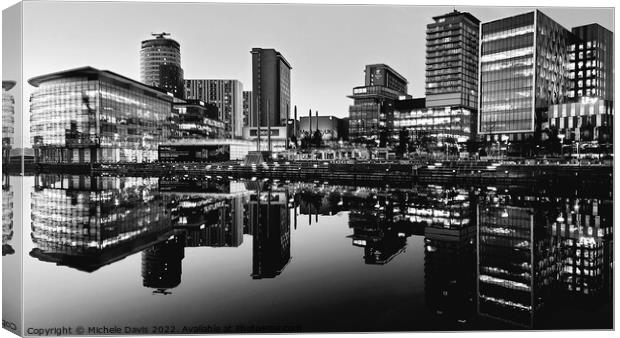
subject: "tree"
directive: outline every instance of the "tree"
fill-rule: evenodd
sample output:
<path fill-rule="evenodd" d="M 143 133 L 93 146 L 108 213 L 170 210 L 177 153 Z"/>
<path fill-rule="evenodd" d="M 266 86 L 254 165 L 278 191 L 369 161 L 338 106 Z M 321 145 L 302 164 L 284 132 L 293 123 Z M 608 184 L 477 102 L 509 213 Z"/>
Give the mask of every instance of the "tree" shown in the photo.
<path fill-rule="evenodd" d="M 311 144 L 312 141 L 309 133 L 305 131 L 301 139 L 301 148 L 304 149 L 310 148 Z"/>
<path fill-rule="evenodd" d="M 397 153 L 401 155 L 407 152 L 407 148 L 410 142 L 410 139 L 409 132 L 406 128 L 402 128 L 399 132 L 399 142 L 398 146 Z"/>
<path fill-rule="evenodd" d="M 382 130 L 379 135 L 379 147 L 385 147 L 387 146 L 388 138 L 388 134 L 386 130 Z"/>
<path fill-rule="evenodd" d="M 313 133 L 311 143 L 314 147 L 318 148 L 322 146 L 322 133 L 318 129 Z"/>

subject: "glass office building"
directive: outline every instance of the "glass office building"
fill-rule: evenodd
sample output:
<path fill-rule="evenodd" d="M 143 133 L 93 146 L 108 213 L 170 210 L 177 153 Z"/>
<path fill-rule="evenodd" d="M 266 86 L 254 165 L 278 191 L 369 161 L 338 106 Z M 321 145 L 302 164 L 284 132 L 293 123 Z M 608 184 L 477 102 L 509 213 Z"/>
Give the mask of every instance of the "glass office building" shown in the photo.
<path fill-rule="evenodd" d="M 156 160 L 158 145 L 170 138 L 172 115 L 172 97 L 158 90 L 117 74 L 88 67 L 84 67 L 31 78 L 28 82 L 37 88 L 31 96 L 30 121 L 31 139 L 37 161 L 43 163 L 147 162 Z"/>
<path fill-rule="evenodd" d="M 571 42 L 571 33 L 563 27 L 537 10 L 535 11 L 482 24 L 481 31 L 480 87 L 478 131 L 488 139 L 506 134 L 511 140 L 518 141 L 534 136 L 535 132 L 540 130 L 545 121 L 549 105 L 566 102 L 570 91 L 570 75 L 568 67 L 568 47 Z"/>
<path fill-rule="evenodd" d="M 392 128 L 392 120 L 389 113 L 393 108 L 394 102 L 401 96 L 407 95 L 407 80 L 388 65 L 382 64 L 374 64 L 365 66 L 365 85 L 353 88 L 353 95 L 347 96 L 355 101 L 349 108 L 349 138 L 353 141 L 359 141 L 373 139 L 378 139 L 380 132 L 384 131 L 389 132 Z"/>
<path fill-rule="evenodd" d="M 461 106 L 471 109 L 477 109 L 478 76 L 479 20 L 469 13 L 461 12 L 455 11 L 439 16 L 433 17 L 434 22 L 427 25 L 426 40 L 426 101 L 427 107 Z"/>
<path fill-rule="evenodd" d="M 403 129 L 408 130 L 411 138 L 415 140 L 424 136 L 429 137 L 436 142 L 443 142 L 450 138 L 458 142 L 465 142 L 471 138 L 473 125 L 475 121 L 475 110 L 462 106 L 428 107 L 424 104 L 425 99 L 408 99 L 395 101 L 393 105 L 393 125 L 391 137 L 397 140 L 399 132 Z"/>

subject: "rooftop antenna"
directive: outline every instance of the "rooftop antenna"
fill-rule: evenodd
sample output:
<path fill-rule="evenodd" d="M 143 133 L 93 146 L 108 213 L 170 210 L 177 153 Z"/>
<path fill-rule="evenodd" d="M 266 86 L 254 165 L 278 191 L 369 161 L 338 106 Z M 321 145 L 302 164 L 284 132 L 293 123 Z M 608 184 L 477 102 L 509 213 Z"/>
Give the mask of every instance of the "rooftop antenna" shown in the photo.
<path fill-rule="evenodd" d="M 155 33 L 151 32 L 151 35 L 157 38 L 165 38 L 165 36 L 170 36 L 170 33 L 164 32 L 159 33 Z"/>

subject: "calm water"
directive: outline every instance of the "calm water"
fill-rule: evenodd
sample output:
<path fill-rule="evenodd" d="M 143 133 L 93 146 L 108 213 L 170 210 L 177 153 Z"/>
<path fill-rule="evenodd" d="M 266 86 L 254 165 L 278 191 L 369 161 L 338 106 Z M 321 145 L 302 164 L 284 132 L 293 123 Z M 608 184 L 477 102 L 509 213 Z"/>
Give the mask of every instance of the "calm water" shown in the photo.
<path fill-rule="evenodd" d="M 10 223 L 11 213 L 3 214 L 3 261 L 14 265 L 14 249 L 23 250 L 25 327 L 85 326 L 147 327 L 149 332 L 180 332 L 184 329 L 246 331 L 351 331 L 589 328 L 612 328 L 612 306 L 613 208 L 611 191 L 538 191 L 519 188 L 417 186 L 405 189 L 335 186 L 321 184 L 214 180 L 206 181 L 178 178 L 130 178 L 59 175 L 41 175 L 25 177 L 3 177 L 3 202 L 5 209 L 21 207 L 19 197 L 23 193 L 24 229 Z M 24 191 L 15 190 L 23 181 Z M 16 242 L 23 237 L 23 248 Z"/>

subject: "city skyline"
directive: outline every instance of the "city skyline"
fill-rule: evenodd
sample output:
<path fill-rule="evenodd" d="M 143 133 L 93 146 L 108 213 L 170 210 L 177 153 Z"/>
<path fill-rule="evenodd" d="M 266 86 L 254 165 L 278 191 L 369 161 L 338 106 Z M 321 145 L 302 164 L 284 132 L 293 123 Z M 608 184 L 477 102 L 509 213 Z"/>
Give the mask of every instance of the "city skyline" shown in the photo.
<path fill-rule="evenodd" d="M 150 32 L 167 31 L 181 45 L 182 65 L 186 78 L 227 78 L 241 80 L 245 90 L 251 90 L 251 47 L 275 48 L 285 54 L 293 68 L 291 79 L 291 106 L 297 105 L 300 111 L 318 110 L 321 115 L 347 116 L 350 99 L 346 98 L 352 87 L 361 84 L 359 79 L 365 65 L 375 63 L 387 63 L 409 80 L 409 93 L 414 97 L 424 97 L 424 47 L 426 25 L 432 21 L 432 17 L 456 10 L 469 12 L 484 22 L 534 10 L 533 7 L 496 7 L 492 8 L 457 6 L 385 6 L 307 5 L 199 4 L 134 3 L 88 3 L 88 9 L 81 3 L 38 3 L 30 9 L 27 2 L 24 6 L 25 20 L 37 20 L 37 25 L 24 24 L 24 80 L 40 75 L 87 65 L 112 71 L 134 79 L 139 79 L 139 56 L 140 42 L 150 37 Z M 544 8 L 538 8 L 568 29 L 575 26 L 596 22 L 613 31 L 613 10 L 602 8 Z M 356 32 L 357 22 L 370 22 L 385 30 L 366 29 Z M 28 99 L 34 88 L 25 85 L 24 98 L 24 113 L 29 111 Z M 111 13 L 119 17 L 115 30 L 111 30 L 105 19 Z M 75 23 L 84 17 L 90 24 L 82 30 L 74 30 Z M 25 146 L 29 146 L 29 121 L 24 120 Z M 55 29 L 42 31 L 30 27 L 51 26 L 46 23 L 53 18 Z M 215 29 L 206 27 L 186 24 L 188 22 L 210 22 Z M 368 48 L 368 41 L 382 41 L 379 48 Z M 184 20 L 163 20 L 164 16 L 184 16 Z M 20 134 L 16 130 L 16 146 L 20 147 Z M 150 16 L 137 18 L 140 11 L 148 12 Z M 288 23 L 296 29 L 279 29 Z M 58 20 L 68 14 L 74 20 Z M 314 25 L 317 17 L 321 18 L 321 25 Z M 274 15 L 283 20 L 268 20 Z M 241 7 L 255 6 L 251 11 Z M 220 31 L 228 34 L 209 34 Z M 278 11 L 273 11 L 273 6 L 278 6 Z M 421 20 L 406 20 L 413 17 Z M 244 12 L 254 13 L 251 17 Z M 122 5 L 122 12 L 116 9 Z M 382 20 L 389 24 L 381 25 Z"/>

